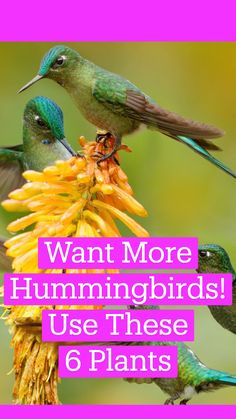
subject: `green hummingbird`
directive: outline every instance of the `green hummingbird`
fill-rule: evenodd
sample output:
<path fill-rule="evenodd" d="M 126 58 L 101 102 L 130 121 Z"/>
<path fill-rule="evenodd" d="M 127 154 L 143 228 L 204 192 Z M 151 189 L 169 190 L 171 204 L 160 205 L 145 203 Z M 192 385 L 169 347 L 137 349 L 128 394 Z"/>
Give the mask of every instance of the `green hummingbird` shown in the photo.
<path fill-rule="evenodd" d="M 162 108 L 150 97 L 129 81 L 117 75 L 99 67 L 82 57 L 77 51 L 65 46 L 55 46 L 45 55 L 41 62 L 38 74 L 18 92 L 21 92 L 42 78 L 52 79 L 67 90 L 86 119 L 100 129 L 105 130 L 111 134 L 115 140 L 113 150 L 99 159 L 98 163 L 112 156 L 119 148 L 124 135 L 132 133 L 143 125 L 151 129 L 157 130 L 166 135 L 180 142 L 185 144 L 206 159 L 232 176 L 236 177 L 233 171 L 211 155 L 207 150 L 219 150 L 219 148 L 209 140 L 224 135 L 221 130 L 212 126 L 190 120 Z"/>
<path fill-rule="evenodd" d="M 64 134 L 63 115 L 62 111 L 59 106 L 47 97 L 37 96 L 29 101 L 26 105 L 23 118 L 23 143 L 12 147 L 0 148 L 0 200 L 5 199 L 11 191 L 21 186 L 25 181 L 22 176 L 23 171 L 29 169 L 41 171 L 46 167 L 53 164 L 57 160 L 65 160 L 76 154 L 70 146 L 67 141 Z M 0 238 L 0 270 L 11 272 L 11 266 L 12 260 L 5 255 L 6 249 L 4 245 L 5 238 Z"/>
<path fill-rule="evenodd" d="M 236 377 L 224 372 L 208 368 L 203 364 L 189 347 L 184 342 L 117 342 L 116 345 L 155 346 L 165 346 L 176 345 L 178 348 L 178 378 L 126 378 L 125 381 L 138 384 L 147 383 L 147 384 L 154 383 L 159 386 L 161 390 L 170 396 L 165 402 L 165 404 L 174 404 L 174 401 L 181 399 L 180 404 L 185 404 L 197 393 L 210 391 L 227 386 L 236 386 Z M 128 306 L 132 309 L 145 309 L 150 310 L 158 307 L 153 306 Z"/>
<path fill-rule="evenodd" d="M 225 249 L 218 245 L 214 244 L 207 244 L 199 246 L 198 257 L 199 263 L 197 272 L 202 273 L 232 273 L 233 277 L 232 292 L 233 302 L 231 306 L 208 306 L 211 313 L 214 318 L 221 326 L 235 334 L 236 334 L 236 274 L 230 260 L 229 256 L 225 250 Z"/>
<path fill-rule="evenodd" d="M 64 135 L 63 114 L 59 106 L 51 100 L 46 97 L 38 96 L 29 101 L 26 105 L 23 117 L 23 144 L 10 147 L 0 148 L 0 200 L 4 200 L 11 191 L 19 187 L 25 182 L 22 176 L 22 172 L 29 169 L 41 171 L 46 167 L 53 164 L 57 160 L 65 160 L 76 154 L 69 145 Z"/>

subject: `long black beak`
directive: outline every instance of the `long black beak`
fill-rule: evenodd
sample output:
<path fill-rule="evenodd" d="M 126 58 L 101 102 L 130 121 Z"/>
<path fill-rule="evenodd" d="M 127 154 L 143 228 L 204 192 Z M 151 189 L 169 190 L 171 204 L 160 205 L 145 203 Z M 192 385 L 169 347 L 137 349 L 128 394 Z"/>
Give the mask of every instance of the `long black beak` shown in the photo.
<path fill-rule="evenodd" d="M 31 86 L 38 81 L 44 77 L 42 75 L 38 75 L 36 76 L 29 82 L 20 89 L 17 93 L 20 93 L 25 90 L 29 87 Z"/>
<path fill-rule="evenodd" d="M 67 140 L 68 139 L 64 138 L 59 140 L 67 150 L 72 156 L 77 156 L 77 152 L 76 154 L 73 149 L 71 147 L 67 141 Z"/>

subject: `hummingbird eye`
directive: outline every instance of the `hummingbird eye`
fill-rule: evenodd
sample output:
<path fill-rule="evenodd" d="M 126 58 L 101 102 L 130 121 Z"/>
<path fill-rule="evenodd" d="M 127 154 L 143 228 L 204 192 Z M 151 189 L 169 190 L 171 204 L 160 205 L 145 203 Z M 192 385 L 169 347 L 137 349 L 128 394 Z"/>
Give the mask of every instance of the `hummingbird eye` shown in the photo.
<path fill-rule="evenodd" d="M 201 250 L 200 249 L 199 254 L 202 258 L 206 258 L 211 256 L 211 253 L 209 251 Z"/>
<path fill-rule="evenodd" d="M 40 127 L 48 128 L 47 127 L 47 126 L 43 120 L 44 119 L 40 118 L 37 114 L 35 117 L 35 120 Z"/>
<path fill-rule="evenodd" d="M 43 139 L 41 142 L 42 144 L 47 145 L 51 144 L 51 140 L 49 139 Z"/>
<path fill-rule="evenodd" d="M 52 67 L 54 69 L 59 67 L 63 65 L 66 59 L 66 57 L 64 56 L 59 56 L 55 61 Z"/>

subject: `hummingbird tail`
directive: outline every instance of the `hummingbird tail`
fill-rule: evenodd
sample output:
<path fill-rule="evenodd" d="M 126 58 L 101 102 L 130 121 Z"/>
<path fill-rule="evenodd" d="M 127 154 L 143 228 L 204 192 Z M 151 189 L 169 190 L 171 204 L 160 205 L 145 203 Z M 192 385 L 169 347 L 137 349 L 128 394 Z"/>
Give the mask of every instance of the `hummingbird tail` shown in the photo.
<path fill-rule="evenodd" d="M 0 270 L 6 272 L 12 272 L 12 259 L 6 255 L 6 248 L 4 245 L 5 239 L 4 239 L 0 237 Z"/>
<path fill-rule="evenodd" d="M 223 163 L 219 160 L 214 157 L 196 141 L 190 138 L 182 136 L 178 136 L 174 138 L 185 144 L 193 150 L 199 154 L 207 160 L 219 168 L 233 177 L 236 178 L 236 173 L 234 172 Z"/>
<path fill-rule="evenodd" d="M 223 377 L 218 379 L 219 382 L 226 385 L 236 386 L 236 376 L 232 376 L 224 374 L 226 375 L 224 376 Z"/>
<path fill-rule="evenodd" d="M 9 193 L 14 190 L 22 186 L 25 182 L 22 176 L 23 168 L 21 161 L 22 161 L 22 157 L 23 153 L 20 148 L 22 146 L 15 146 L 7 148 L 0 148 L 0 201 L 6 199 Z"/>

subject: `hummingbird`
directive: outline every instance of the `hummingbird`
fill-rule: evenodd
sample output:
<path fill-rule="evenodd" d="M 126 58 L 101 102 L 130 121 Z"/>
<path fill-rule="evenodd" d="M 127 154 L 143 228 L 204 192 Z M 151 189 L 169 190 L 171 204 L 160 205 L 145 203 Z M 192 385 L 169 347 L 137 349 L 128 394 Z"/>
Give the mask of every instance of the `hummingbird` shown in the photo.
<path fill-rule="evenodd" d="M 59 45 L 50 49 L 42 59 L 38 73 L 32 80 L 18 91 L 21 92 L 43 78 L 52 79 L 67 90 L 74 100 L 84 117 L 99 129 L 105 130 L 114 138 L 114 145 L 112 150 L 98 159 L 99 163 L 113 156 L 120 147 L 124 135 L 132 133 L 144 125 L 148 128 L 156 130 L 186 145 L 212 163 L 235 178 L 236 174 L 229 168 L 210 154 L 207 150 L 221 150 L 210 140 L 223 136 L 223 131 L 210 125 L 190 120 L 160 107 L 154 100 L 129 81 L 118 75 L 110 72 L 98 66 L 84 58 L 76 51 L 66 46 Z M 96 140 L 101 140 L 99 135 Z"/>
<path fill-rule="evenodd" d="M 26 105 L 23 118 L 23 143 L 12 147 L 0 148 L 0 199 L 1 201 L 7 197 L 9 193 L 15 189 L 20 187 L 25 181 L 22 176 L 22 172 L 29 169 L 38 171 L 42 171 L 46 167 L 53 164 L 57 160 L 65 160 L 76 154 L 67 141 L 64 134 L 63 115 L 61 108 L 54 102 L 47 97 L 37 96 L 29 101 Z M 6 255 L 6 249 L 4 245 L 5 238 L 0 238 L 0 270 L 11 272 L 12 268 L 12 259 Z"/>
<path fill-rule="evenodd" d="M 178 348 L 178 374 L 177 378 L 125 378 L 124 380 L 130 383 L 135 383 L 140 384 L 145 383 L 149 384 L 154 383 L 164 392 L 170 396 L 165 402 L 166 405 L 173 405 L 176 400 L 180 399 L 180 404 L 186 404 L 195 395 L 201 392 L 207 392 L 227 386 L 236 386 L 236 377 L 224 372 L 212 369 L 205 366 L 188 346 L 182 342 L 116 342 L 116 345 L 155 346 L 165 346 L 176 345 Z M 150 306 L 127 306 L 131 309 L 141 309 L 152 310 L 160 307 Z"/>
<path fill-rule="evenodd" d="M 198 267 L 197 272 L 202 273 L 232 273 L 233 278 L 232 291 L 233 302 L 231 306 L 208 306 L 211 313 L 215 320 L 224 328 L 235 334 L 236 334 L 236 274 L 234 269 L 231 263 L 230 258 L 225 249 L 218 245 L 214 244 L 199 245 L 198 256 L 199 263 Z"/>
<path fill-rule="evenodd" d="M 0 148 L 0 200 L 4 200 L 11 191 L 21 186 L 25 181 L 22 176 L 22 172 L 29 169 L 41 171 L 46 167 L 53 164 L 57 160 L 65 160 L 76 154 L 67 141 L 64 134 L 63 115 L 62 111 L 59 106 L 47 97 L 37 96 L 30 100 L 26 105 L 23 117 L 23 143 L 19 145 Z"/>

